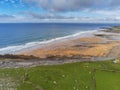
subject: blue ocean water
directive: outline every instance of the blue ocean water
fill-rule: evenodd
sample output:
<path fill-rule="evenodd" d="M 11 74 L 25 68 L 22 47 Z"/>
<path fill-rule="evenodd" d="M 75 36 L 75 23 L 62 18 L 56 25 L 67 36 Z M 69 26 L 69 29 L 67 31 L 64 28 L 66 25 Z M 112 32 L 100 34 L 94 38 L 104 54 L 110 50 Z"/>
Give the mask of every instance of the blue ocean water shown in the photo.
<path fill-rule="evenodd" d="M 102 24 L 82 23 L 5 23 L 1 23 L 0 26 L 0 54 L 4 53 L 8 53 L 25 48 L 38 44 L 40 44 L 40 42 L 46 41 L 53 40 L 57 38 L 62 37 L 60 38 L 70 35 L 68 36 L 73 35 L 82 32 L 95 30 L 99 30 L 100 28 L 107 27 L 116 26 L 120 25 L 120 24 L 105 24 L 107 23 Z"/>

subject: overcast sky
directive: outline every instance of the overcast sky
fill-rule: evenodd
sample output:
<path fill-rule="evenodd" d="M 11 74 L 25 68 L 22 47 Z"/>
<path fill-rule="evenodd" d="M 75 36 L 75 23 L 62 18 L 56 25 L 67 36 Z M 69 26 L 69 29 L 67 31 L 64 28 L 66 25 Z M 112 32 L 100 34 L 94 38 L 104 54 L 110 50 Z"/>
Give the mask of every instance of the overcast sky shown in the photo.
<path fill-rule="evenodd" d="M 120 0 L 0 0 L 0 22 L 120 22 Z"/>

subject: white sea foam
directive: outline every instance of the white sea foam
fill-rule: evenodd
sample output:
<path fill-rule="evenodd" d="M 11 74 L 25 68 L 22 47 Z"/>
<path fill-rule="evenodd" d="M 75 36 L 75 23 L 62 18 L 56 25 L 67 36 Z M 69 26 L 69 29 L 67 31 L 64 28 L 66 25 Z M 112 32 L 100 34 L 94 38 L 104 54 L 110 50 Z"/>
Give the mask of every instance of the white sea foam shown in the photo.
<path fill-rule="evenodd" d="M 42 45 L 54 42 L 66 39 L 73 38 L 78 36 L 83 37 L 90 35 L 90 34 L 98 31 L 99 30 L 91 30 L 87 31 L 83 31 L 70 35 L 62 37 L 55 38 L 50 40 L 43 41 L 31 42 L 21 45 L 15 46 L 10 46 L 2 48 L 0 48 L 0 54 L 12 54 L 16 52 L 18 52 L 22 50 L 27 49 L 40 45 Z"/>

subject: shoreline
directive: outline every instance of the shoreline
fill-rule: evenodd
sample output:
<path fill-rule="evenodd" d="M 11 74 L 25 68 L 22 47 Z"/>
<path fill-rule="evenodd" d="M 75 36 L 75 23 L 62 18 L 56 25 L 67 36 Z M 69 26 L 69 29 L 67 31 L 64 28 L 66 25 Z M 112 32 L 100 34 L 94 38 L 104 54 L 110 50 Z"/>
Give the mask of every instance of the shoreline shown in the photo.
<path fill-rule="evenodd" d="M 29 52 L 29 49 L 33 50 L 41 47 L 45 45 L 52 44 L 60 42 L 67 41 L 70 39 L 80 38 L 84 37 L 88 37 L 92 35 L 91 33 L 100 31 L 98 30 L 90 30 L 88 31 L 80 31 L 80 32 L 65 36 L 61 37 L 58 37 L 48 40 L 41 41 L 31 42 L 25 44 L 13 46 L 4 47 L 0 49 L 0 54 L 4 55 L 5 54 L 16 54 L 21 52 L 26 51 L 28 50 Z"/>
<path fill-rule="evenodd" d="M 22 51 L 23 52 L 18 53 L 19 56 L 19 54 L 22 55 L 32 55 L 36 57 L 42 58 L 44 59 L 48 57 L 66 57 L 70 58 L 77 57 L 82 57 L 83 55 L 83 58 L 90 57 L 103 57 L 107 56 L 107 55 L 111 50 L 113 48 L 119 45 L 118 40 L 114 40 L 113 37 L 114 35 L 116 38 L 116 34 L 108 32 L 106 32 L 102 30 L 100 31 L 89 33 L 89 35 L 88 36 L 80 37 L 79 35 L 72 38 L 68 38 L 60 40 L 46 44 L 42 45 L 44 46 L 39 46 L 31 49 Z"/>
<path fill-rule="evenodd" d="M 120 51 L 120 39 L 118 38 L 120 35 L 120 34 L 112 31 L 108 31 L 112 29 L 103 29 L 105 30 L 97 31 L 99 32 L 94 32 L 90 35 L 86 37 L 79 37 L 79 35 L 76 37 L 69 39 L 59 40 L 56 42 L 52 42 L 48 44 L 39 47 L 35 47 L 34 49 L 22 51 L 22 52 L 11 55 L 9 56 L 11 57 L 15 55 L 17 55 L 17 58 L 8 58 L 10 57 L 3 59 L 5 60 L 1 59 L 0 62 L 0 68 L 11 68 L 28 67 L 32 67 L 42 65 L 55 65 L 69 63 L 87 61 L 94 61 L 111 60 L 117 58 L 119 58 L 120 54 L 119 49 Z M 22 55 L 23 55 L 23 58 L 20 58 L 18 57 Z M 25 57 L 29 58 L 30 59 L 25 59 Z M 112 30 L 113 29 L 117 29 L 113 27 Z M 115 39 L 116 38 L 118 39 Z M 33 58 L 30 58 L 31 57 Z"/>

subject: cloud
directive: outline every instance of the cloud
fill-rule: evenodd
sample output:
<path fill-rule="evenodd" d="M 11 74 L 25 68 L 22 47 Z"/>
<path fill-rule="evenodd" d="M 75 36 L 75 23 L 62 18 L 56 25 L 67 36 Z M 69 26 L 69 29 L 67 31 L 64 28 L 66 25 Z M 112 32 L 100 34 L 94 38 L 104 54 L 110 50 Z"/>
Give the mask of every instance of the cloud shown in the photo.
<path fill-rule="evenodd" d="M 11 15 L 5 14 L 0 14 L 0 24 L 1 22 L 4 23 L 8 22 L 6 23 L 11 22 L 22 22 L 26 21 L 27 18 L 26 17 L 18 16 Z"/>
<path fill-rule="evenodd" d="M 120 1 L 118 0 L 22 0 L 23 2 L 29 4 L 36 5 L 45 10 L 55 12 L 61 12 L 70 11 L 74 11 L 87 10 L 85 9 L 89 10 L 104 9 L 118 8 L 120 4 Z"/>
<path fill-rule="evenodd" d="M 87 21 L 85 22 L 90 21 L 92 22 L 97 21 L 120 21 L 120 0 L 21 0 L 28 5 L 35 6 L 36 6 L 42 9 L 47 12 L 44 14 L 39 14 L 39 12 L 35 13 L 33 12 L 28 14 L 30 18 L 31 17 L 35 19 L 39 19 L 38 20 L 43 19 L 52 20 L 50 19 L 59 20 L 78 21 Z M 69 15 L 71 14 L 66 14 L 67 12 L 71 12 L 73 14 Z M 75 12 L 78 12 L 79 14 L 80 15 L 75 15 Z M 62 15 L 60 14 L 61 12 L 62 14 Z"/>
<path fill-rule="evenodd" d="M 0 15 L 0 20 L 6 20 L 15 19 L 15 16 L 11 15 L 3 14 Z"/>
<path fill-rule="evenodd" d="M 20 12 L 20 14 L 23 14 L 27 16 L 28 17 L 35 19 L 68 19 L 75 18 L 73 17 L 67 16 L 69 17 L 62 15 L 61 15 L 54 13 L 46 12 L 48 13 L 38 13 L 31 11 L 33 12 Z"/>
<path fill-rule="evenodd" d="M 111 6 L 116 8 L 120 6 L 120 0 L 110 0 L 110 6 Z"/>
<path fill-rule="evenodd" d="M 0 17 L 1 18 L 8 18 L 6 19 L 10 18 L 14 18 L 14 16 L 5 14 L 1 14 Z"/>
<path fill-rule="evenodd" d="M 69 16 L 61 15 L 54 13 L 49 12 L 47 13 L 39 14 L 41 13 L 31 12 L 21 12 L 22 15 L 23 13 L 26 17 L 25 16 L 22 20 L 26 21 L 25 20 L 27 21 L 25 22 L 68 22 L 75 23 L 73 22 L 77 23 L 81 23 L 84 22 L 84 23 L 88 22 L 86 23 L 91 22 L 89 23 L 94 22 L 92 23 L 97 22 L 95 23 L 100 22 L 119 22 L 120 21 L 120 17 L 118 16 L 119 15 L 115 16 L 113 14 L 109 13 L 110 14 L 113 16 L 105 17 L 98 17 L 84 16 L 76 16 L 78 17 L 74 16 Z M 104 13 L 105 16 L 107 13 L 108 12 L 102 11 L 95 11 L 97 12 L 93 12 L 93 14 L 96 13 L 100 14 Z"/>

